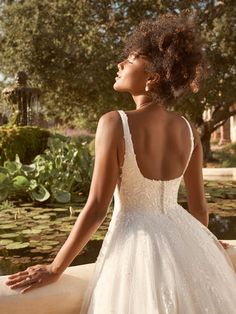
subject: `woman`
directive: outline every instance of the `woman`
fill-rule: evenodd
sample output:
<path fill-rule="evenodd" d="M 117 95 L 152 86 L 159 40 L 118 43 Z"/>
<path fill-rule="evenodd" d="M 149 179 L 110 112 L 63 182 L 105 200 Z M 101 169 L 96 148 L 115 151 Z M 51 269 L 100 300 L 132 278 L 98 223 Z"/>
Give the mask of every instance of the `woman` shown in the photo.
<path fill-rule="evenodd" d="M 126 112 L 121 110 L 106 113 L 100 118 L 97 129 L 95 146 L 96 154 L 94 170 L 89 196 L 85 206 L 78 218 L 66 242 L 50 265 L 37 265 L 9 277 L 7 284 L 12 288 L 21 288 L 23 293 L 57 280 L 66 268 L 79 253 L 104 220 L 109 205 L 114 193 L 115 199 L 114 213 L 95 266 L 82 308 L 81 313 L 153 314 L 158 313 L 185 314 L 189 313 L 234 314 L 236 304 L 236 278 L 230 259 L 217 239 L 208 229 L 208 211 L 204 191 L 202 172 L 202 148 L 199 136 L 194 126 L 181 116 L 166 109 L 169 105 L 190 89 L 196 93 L 204 73 L 204 59 L 199 37 L 192 16 L 185 13 L 161 15 L 155 22 L 147 21 L 143 22 L 134 30 L 125 47 L 126 59 L 118 64 L 118 71 L 114 88 L 117 92 L 128 92 L 132 95 L 137 109 Z M 189 212 L 177 203 L 177 194 L 182 177 L 186 185 Z"/>

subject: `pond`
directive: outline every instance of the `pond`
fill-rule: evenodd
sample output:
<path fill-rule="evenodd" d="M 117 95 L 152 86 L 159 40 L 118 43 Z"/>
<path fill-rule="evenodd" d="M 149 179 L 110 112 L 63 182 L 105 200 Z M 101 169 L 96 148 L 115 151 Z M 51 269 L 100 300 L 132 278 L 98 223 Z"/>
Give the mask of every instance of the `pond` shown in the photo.
<path fill-rule="evenodd" d="M 56 204 L 52 207 L 33 207 L 32 204 L 24 204 L 19 208 L 5 208 L 0 211 L 0 275 L 10 274 L 23 269 L 31 265 L 39 263 L 50 263 L 66 239 L 76 219 L 76 217 L 82 210 L 84 203 L 61 207 Z M 220 239 L 236 239 L 236 181 L 219 182 L 205 181 L 205 190 L 208 203 L 209 213 L 209 224 L 208 228 Z M 113 204 L 111 204 L 105 220 L 79 255 L 73 261 L 72 265 L 78 265 L 95 262 L 101 247 L 103 239 L 106 233 L 112 216 Z M 186 198 L 186 193 L 183 184 L 181 184 L 178 200 L 183 207 L 187 209 Z"/>

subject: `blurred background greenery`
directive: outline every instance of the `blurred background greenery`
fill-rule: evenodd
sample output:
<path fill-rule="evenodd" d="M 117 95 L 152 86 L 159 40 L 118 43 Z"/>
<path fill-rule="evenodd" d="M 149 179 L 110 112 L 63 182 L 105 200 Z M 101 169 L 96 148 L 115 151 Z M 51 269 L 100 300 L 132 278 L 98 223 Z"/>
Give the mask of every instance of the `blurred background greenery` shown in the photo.
<path fill-rule="evenodd" d="M 211 134 L 231 116 L 236 114 L 234 93 L 235 89 L 235 33 L 235 4 L 233 0 L 222 1 L 210 0 L 201 1 L 155 0 L 104 1 L 86 0 L 77 1 L 60 0 L 56 1 L 46 0 L 2 0 L 0 6 L 0 71 L 2 75 L 1 87 L 9 83 L 19 69 L 27 72 L 33 85 L 40 87 L 43 93 L 41 100 L 47 118 L 72 128 L 85 128 L 91 132 L 95 132 L 98 119 L 105 112 L 122 108 L 129 110 L 135 106 L 128 94 L 119 94 L 113 90 L 114 79 L 123 44 L 135 25 L 145 18 L 154 19 L 161 13 L 178 11 L 188 8 L 195 10 L 197 15 L 197 21 L 203 37 L 207 40 L 205 48 L 209 64 L 209 75 L 201 91 L 187 96 L 173 108 L 189 117 L 197 127 L 201 136 L 204 152 L 204 157 L 206 161 L 212 158 L 210 143 Z M 206 122 L 203 118 L 203 111 L 210 108 L 212 112 L 211 119 Z"/>

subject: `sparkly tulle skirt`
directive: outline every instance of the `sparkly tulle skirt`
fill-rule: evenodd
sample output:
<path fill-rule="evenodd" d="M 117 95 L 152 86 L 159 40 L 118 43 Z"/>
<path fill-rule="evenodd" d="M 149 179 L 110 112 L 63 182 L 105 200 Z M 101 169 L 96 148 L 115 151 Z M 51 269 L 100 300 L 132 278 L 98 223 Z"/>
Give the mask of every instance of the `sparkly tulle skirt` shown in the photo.
<path fill-rule="evenodd" d="M 95 266 L 82 306 L 80 314 L 215 314 L 236 314 L 236 277 L 231 260 L 218 240 L 209 230 L 181 206 L 177 204 L 164 213 L 157 211 L 138 210 L 130 211 L 115 208 L 111 222 L 98 257 Z"/>

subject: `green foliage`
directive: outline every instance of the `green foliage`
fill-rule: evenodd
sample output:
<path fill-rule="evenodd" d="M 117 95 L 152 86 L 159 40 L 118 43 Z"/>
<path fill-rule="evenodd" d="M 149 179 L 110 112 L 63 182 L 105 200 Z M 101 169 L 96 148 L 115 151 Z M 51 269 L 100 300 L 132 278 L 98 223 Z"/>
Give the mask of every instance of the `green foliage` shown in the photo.
<path fill-rule="evenodd" d="M 114 81 L 117 56 L 120 39 L 116 44 L 116 30 L 120 28 L 117 22 L 113 25 L 113 15 L 110 1 L 97 2 L 93 1 L 68 1 L 62 0 L 54 2 L 47 0 L 31 0 L 24 2 L 13 1 L 10 6 L 6 4 L 2 6 L 0 25 L 0 45 L 1 49 L 0 56 L 6 60 L 0 61 L 1 71 L 8 76 L 13 76 L 20 68 L 26 70 L 35 85 L 42 88 L 44 95 L 43 101 L 47 106 L 49 116 L 53 111 L 53 116 L 59 116 L 65 121 L 76 121 L 83 126 L 83 121 L 87 120 L 87 126 L 94 128 L 99 114 L 110 109 L 116 96 L 112 89 L 111 81 Z"/>
<path fill-rule="evenodd" d="M 5 2 L 1 8 L 0 31 L 0 59 L 1 71 L 7 76 L 13 76 L 17 70 L 22 69 L 27 71 L 33 83 L 42 88 L 44 92 L 44 102 L 47 107 L 49 115 L 59 116 L 66 122 L 74 123 L 94 129 L 98 118 L 102 113 L 123 106 L 127 109 L 131 107 L 127 95 L 119 95 L 113 91 L 112 87 L 123 43 L 134 26 L 146 18 L 154 19 L 161 13 L 177 11 L 191 7 L 197 11 L 199 26 L 208 42 L 207 53 L 209 60 L 211 74 L 202 91 L 196 95 L 190 95 L 180 104 L 175 109 L 189 114 L 195 122 L 199 122 L 201 115 L 205 108 L 220 103 L 224 106 L 234 99 L 235 81 L 234 75 L 235 69 L 234 58 L 236 41 L 232 37 L 235 32 L 235 25 L 234 21 L 235 9 L 234 0 L 214 2 L 209 0 L 188 2 L 171 0 L 165 1 L 115 1 L 111 0 L 99 1 L 92 0 L 86 1 L 75 1 L 61 0 L 57 1 L 41 0 Z"/>
<path fill-rule="evenodd" d="M 72 192 L 87 194 L 89 188 L 92 175 L 93 161 L 87 146 L 87 142 L 79 142 L 75 143 L 72 139 L 57 135 L 49 138 L 48 143 L 48 148 L 41 154 L 35 157 L 32 163 L 28 165 L 22 164 L 17 154 L 15 161 L 5 161 L 3 167 L 0 167 L 0 200 L 2 201 L 8 198 L 25 198 L 30 197 L 33 201 L 43 202 L 47 200 L 55 201 L 62 203 L 66 203 L 71 200 Z"/>
<path fill-rule="evenodd" d="M 9 209 L 13 209 L 15 206 L 13 202 L 8 200 L 4 200 L 6 201 L 1 202 L 0 207 L 0 211 L 3 210 Z M 1 178 L 1 174 L 0 176 Z"/>
<path fill-rule="evenodd" d="M 22 162 L 23 163 L 29 163 L 33 160 L 35 156 L 42 153 L 46 149 L 47 145 L 47 141 L 50 134 L 48 130 L 30 126 L 14 127 L 10 128 L 0 127 L 0 166 L 6 161 L 11 161 L 15 160 L 16 153 Z"/>
<path fill-rule="evenodd" d="M 34 85 L 42 88 L 44 95 L 42 101 L 47 110 L 48 116 L 60 117 L 65 123 L 95 130 L 98 118 L 105 112 L 122 108 L 130 109 L 134 106 L 127 94 L 119 94 L 113 90 L 114 79 L 123 43 L 135 25 L 145 18 L 155 19 L 160 13 L 173 12 L 188 8 L 195 9 L 197 14 L 199 27 L 207 44 L 205 48 L 209 65 L 209 76 L 200 92 L 188 95 L 178 104 L 173 109 L 189 116 L 199 129 L 202 138 L 209 142 L 209 135 L 218 125 L 236 112 L 228 110 L 235 98 L 234 91 L 236 86 L 235 75 L 235 53 L 236 47 L 235 32 L 235 4 L 233 0 L 221 1 L 206 0 L 202 1 L 188 0 L 184 1 L 170 0 L 161 1 L 151 0 L 138 1 L 110 0 L 99 1 L 91 0 L 86 1 L 64 0 L 55 1 L 45 0 L 33 0 L 23 1 L 14 0 L 4 2 L 0 8 L 0 61 L 1 71 L 7 78 L 12 77 L 19 69 L 24 70 L 28 73 Z M 210 122 L 205 123 L 202 118 L 202 114 L 207 107 L 215 110 Z"/>
<path fill-rule="evenodd" d="M 222 164 L 222 167 L 236 167 L 236 143 L 232 143 L 234 144 L 230 144 L 223 148 L 225 149 L 218 151 L 217 151 L 213 153 L 214 157 Z"/>

